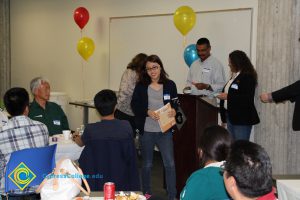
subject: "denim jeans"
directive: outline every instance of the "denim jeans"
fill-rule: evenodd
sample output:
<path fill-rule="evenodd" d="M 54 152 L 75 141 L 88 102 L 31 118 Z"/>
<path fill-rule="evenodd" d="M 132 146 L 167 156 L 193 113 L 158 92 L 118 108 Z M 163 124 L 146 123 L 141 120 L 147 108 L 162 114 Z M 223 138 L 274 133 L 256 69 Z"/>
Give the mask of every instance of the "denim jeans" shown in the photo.
<path fill-rule="evenodd" d="M 234 140 L 247 140 L 249 141 L 252 128 L 252 125 L 235 125 L 230 122 L 229 118 L 227 113 L 226 112 L 226 116 L 227 128 L 228 132 L 230 133 Z"/>
<path fill-rule="evenodd" d="M 151 172 L 153 160 L 153 153 L 155 145 L 159 148 L 163 161 L 165 172 L 165 177 L 167 188 L 168 194 L 168 198 L 173 200 L 176 196 L 176 176 L 174 159 L 173 150 L 173 140 L 171 132 L 164 133 L 160 132 L 144 132 L 144 134 L 140 137 L 142 152 L 143 163 L 142 170 L 142 181 L 143 193 L 152 194 L 151 187 Z"/>

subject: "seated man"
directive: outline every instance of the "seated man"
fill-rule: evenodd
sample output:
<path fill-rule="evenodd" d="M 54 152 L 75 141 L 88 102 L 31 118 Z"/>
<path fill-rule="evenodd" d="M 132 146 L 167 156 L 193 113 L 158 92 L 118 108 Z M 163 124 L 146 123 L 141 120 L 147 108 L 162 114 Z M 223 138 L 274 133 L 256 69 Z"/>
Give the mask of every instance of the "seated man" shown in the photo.
<path fill-rule="evenodd" d="M 11 115 L 11 119 L 7 122 L 7 124 L 0 128 L 0 176 L 1 180 L 0 187 L 3 192 L 5 185 L 5 167 L 9 160 L 12 152 L 28 148 L 41 147 L 47 146 L 49 142 L 48 139 L 48 131 L 46 126 L 40 122 L 34 121 L 27 117 L 29 110 L 29 96 L 27 92 L 24 88 L 11 88 L 5 93 L 4 98 L 4 103 L 8 113 Z"/>
<path fill-rule="evenodd" d="M 272 168 L 271 164 L 270 159 L 267 153 L 262 147 L 257 144 L 247 141 L 242 140 L 238 140 L 231 145 L 231 150 L 226 161 L 224 169 L 224 176 L 223 174 L 226 190 L 234 200 L 246 199 L 261 200 L 275 200 L 276 198 L 273 192 L 272 185 Z"/>
<path fill-rule="evenodd" d="M 106 182 L 114 182 L 116 186 L 116 191 L 139 191 L 140 189 L 136 157 L 136 152 L 133 138 L 132 129 L 128 121 L 115 119 L 114 114 L 117 102 L 116 94 L 110 90 L 102 90 L 94 96 L 94 104 L 101 117 L 101 121 L 87 125 L 82 136 L 76 135 L 73 136 L 73 140 L 80 146 L 85 146 L 79 159 L 79 164 L 85 175 L 91 176 L 87 178 L 87 180 L 92 191 L 96 191 L 103 190 L 103 184 Z"/>
<path fill-rule="evenodd" d="M 33 79 L 30 83 L 30 88 L 34 98 L 33 102 L 30 105 L 30 109 L 29 116 L 31 119 L 39 121 L 43 123 L 47 126 L 49 133 L 50 136 L 62 133 L 63 130 L 69 130 L 69 126 L 67 118 L 64 112 L 61 107 L 57 104 L 49 101 L 50 95 L 50 86 L 49 81 L 41 77 L 38 77 Z"/>

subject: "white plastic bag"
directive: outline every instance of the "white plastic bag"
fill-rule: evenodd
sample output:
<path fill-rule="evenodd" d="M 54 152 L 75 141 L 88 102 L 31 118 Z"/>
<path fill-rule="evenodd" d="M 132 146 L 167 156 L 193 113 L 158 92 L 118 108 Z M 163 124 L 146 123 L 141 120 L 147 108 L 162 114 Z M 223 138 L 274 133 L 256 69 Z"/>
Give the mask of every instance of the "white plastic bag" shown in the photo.
<path fill-rule="evenodd" d="M 88 183 L 84 177 L 81 169 L 69 159 L 63 159 L 58 162 L 56 167 L 53 173 L 49 174 L 40 185 L 36 192 L 41 194 L 41 200 L 71 200 L 78 195 L 81 191 L 85 193 L 85 195 L 89 196 L 90 190 Z M 82 179 L 87 189 L 87 191 L 81 187 Z"/>

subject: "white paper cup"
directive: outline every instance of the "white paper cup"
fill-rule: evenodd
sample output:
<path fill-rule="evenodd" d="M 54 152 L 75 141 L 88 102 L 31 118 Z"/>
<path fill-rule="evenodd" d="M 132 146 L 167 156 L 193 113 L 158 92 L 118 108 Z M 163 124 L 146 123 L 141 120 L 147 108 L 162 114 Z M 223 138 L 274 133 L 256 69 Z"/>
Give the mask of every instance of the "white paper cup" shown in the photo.
<path fill-rule="evenodd" d="M 65 140 L 69 140 L 71 135 L 71 131 L 69 130 L 63 130 L 63 135 Z"/>

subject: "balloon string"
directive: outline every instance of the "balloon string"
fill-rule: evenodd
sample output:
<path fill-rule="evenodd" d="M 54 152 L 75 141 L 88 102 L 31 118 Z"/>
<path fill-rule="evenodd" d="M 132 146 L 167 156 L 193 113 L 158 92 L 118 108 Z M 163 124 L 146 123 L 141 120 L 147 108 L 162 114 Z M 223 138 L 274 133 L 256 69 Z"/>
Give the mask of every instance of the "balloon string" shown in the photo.
<path fill-rule="evenodd" d="M 82 98 L 84 101 L 85 97 L 85 83 L 84 78 L 85 80 L 84 69 L 84 62 L 82 58 L 81 60 L 81 64 L 82 74 L 81 72 L 82 76 Z M 83 30 L 81 28 L 80 33 L 80 39 L 81 39 L 83 34 Z"/>
<path fill-rule="evenodd" d="M 81 59 L 82 74 L 82 98 L 84 101 L 85 95 L 85 79 L 84 81 L 85 77 L 84 70 L 84 66 L 83 59 Z"/>
<path fill-rule="evenodd" d="M 183 36 L 183 48 L 185 48 L 186 44 L 186 36 Z"/>

